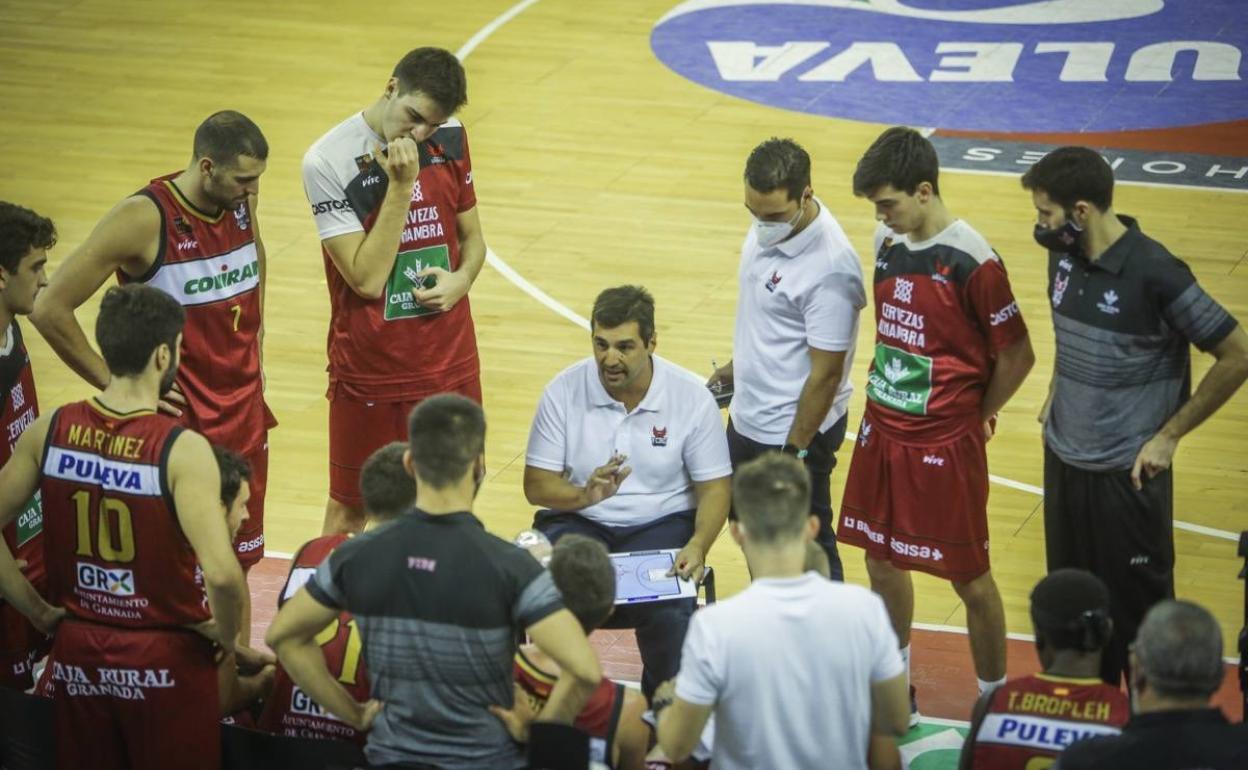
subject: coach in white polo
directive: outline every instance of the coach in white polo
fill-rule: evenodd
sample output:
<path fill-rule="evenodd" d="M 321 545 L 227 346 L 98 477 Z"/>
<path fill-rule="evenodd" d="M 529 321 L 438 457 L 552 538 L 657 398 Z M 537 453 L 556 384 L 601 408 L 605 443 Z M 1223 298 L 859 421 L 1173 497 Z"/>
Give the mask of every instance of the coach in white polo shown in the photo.
<path fill-rule="evenodd" d="M 709 384 L 720 382 L 734 389 L 727 432 L 733 468 L 763 453 L 779 449 L 803 460 L 812 479 L 812 513 L 820 520 L 816 540 L 827 552 L 833 579 L 844 579 L 832 521 L 830 479 L 836 452 L 844 438 L 851 387 L 849 380 L 860 310 L 867 304 L 860 262 L 841 227 L 812 192 L 810 155 L 792 140 L 771 138 L 754 148 L 745 169 L 745 205 L 755 219 L 742 247 L 733 359 L 713 374 Z"/>
<path fill-rule="evenodd" d="M 683 577 L 700 578 L 708 550 L 724 525 L 731 502 L 731 461 L 718 409 L 707 387 L 690 373 L 655 355 L 654 300 L 642 287 L 624 286 L 604 290 L 596 299 L 591 316 L 593 355 L 560 372 L 546 387 L 532 425 L 526 455 L 524 487 L 528 502 L 542 507 L 532 525 L 555 542 L 567 532 L 595 537 L 613 553 L 678 548 L 675 570 Z M 621 606 L 604 627 L 634 628 L 643 664 L 642 690 L 649 697 L 658 683 L 675 675 L 694 602 L 689 598 Z"/>

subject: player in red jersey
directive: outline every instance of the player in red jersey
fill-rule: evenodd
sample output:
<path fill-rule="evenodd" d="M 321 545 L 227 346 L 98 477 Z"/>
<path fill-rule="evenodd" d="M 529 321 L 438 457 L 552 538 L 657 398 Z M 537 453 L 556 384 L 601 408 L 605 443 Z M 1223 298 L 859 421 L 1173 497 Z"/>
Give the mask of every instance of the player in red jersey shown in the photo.
<path fill-rule="evenodd" d="M 347 740 L 363 747 L 367 736 L 323 709 L 302 691 L 279 664 L 275 681 L 259 723 L 260 729 L 279 734 L 298 737 Z M 415 481 L 403 466 L 403 455 L 408 445 L 402 442 L 392 442 L 375 451 L 364 464 L 360 474 L 361 492 L 368 518 L 366 530 L 396 519 L 410 510 L 415 502 Z M 343 612 L 321 634 L 316 640 L 321 647 L 328 669 L 358 702 L 367 702 L 370 697 L 369 680 L 362 656 L 362 643 L 359 628 L 350 613 Z M 285 585 L 279 599 L 279 607 L 302 587 L 333 550 L 351 536 L 339 534 L 326 535 L 308 542 L 296 553 Z"/>
<path fill-rule="evenodd" d="M 52 653 L 57 768 L 217 768 L 220 761 L 216 667 L 211 642 L 191 628 L 215 619 L 225 655 L 233 656 L 246 586 L 218 505 L 219 476 L 208 441 L 156 411 L 158 400 L 174 383 L 185 312 L 173 298 L 150 286 L 111 287 L 102 298 L 95 335 L 112 377 L 99 397 L 68 405 L 40 418 L 24 433 L 0 474 L 0 525 L 11 523 L 36 489 L 43 495 L 46 601 L 21 574 L 8 548 L 0 549 L 0 593 L 45 633 L 57 629 Z"/>
<path fill-rule="evenodd" d="M 396 66 L 379 100 L 333 127 L 310 147 L 303 160 L 303 184 L 321 240 L 331 311 L 328 339 L 330 488 L 323 533 L 359 532 L 363 524 L 358 475 L 365 459 L 380 445 L 407 439 L 407 417 L 415 404 L 439 392 L 455 392 L 481 402 L 480 369 L 468 292 L 484 263 L 486 247 L 477 210 L 466 130 L 452 115 L 467 101 L 465 72 L 453 53 L 434 47 L 410 51 Z"/>
<path fill-rule="evenodd" d="M 30 314 L 38 293 L 47 283 L 45 271 L 47 252 L 56 242 L 56 232 L 52 221 L 28 209 L 6 202 L 0 202 L 0 467 L 7 463 L 17 439 L 38 416 L 38 405 L 32 367 L 16 316 Z M 49 640 L 10 604 L 0 599 L 0 686 L 27 691 L 32 685 L 31 665 L 49 648 Z M 40 590 L 43 586 L 42 512 L 39 498 L 36 494 L 28 500 L 14 523 L 3 528 L 3 541 L 23 567 L 29 580 Z"/>
<path fill-rule="evenodd" d="M 192 163 L 182 172 L 157 178 L 137 193 L 119 202 L 97 225 L 85 241 L 69 255 L 39 299 L 31 319 L 59 356 L 88 382 L 102 389 L 111 380 L 105 362 L 91 347 L 73 313 L 115 273 L 120 283 L 143 282 L 166 291 L 186 308 L 185 344 L 174 388 L 164 397 L 161 407 L 212 442 L 244 455 L 253 473 L 248 518 L 234 545 L 246 571 L 264 555 L 263 516 L 268 464 L 268 430 L 277 424 L 264 401 L 261 363 L 262 313 L 266 272 L 264 251 L 255 218 L 260 174 L 265 170 L 268 146 L 259 128 L 243 114 L 226 110 L 208 117 L 195 131 Z M 242 628 L 250 629 L 249 601 Z"/>
<path fill-rule="evenodd" d="M 938 193 L 938 158 L 930 142 L 912 129 L 898 127 L 885 131 L 860 159 L 853 181 L 855 194 L 870 199 L 876 208 L 874 292 L 877 328 L 874 360 L 868 375 L 867 404 L 848 474 L 837 537 L 865 549 L 870 583 L 886 604 L 908 669 L 914 598 L 910 570 L 921 570 L 950 581 L 966 608 L 970 646 L 981 693 L 1005 681 L 1005 617 L 1000 594 L 989 569 L 987 514 L 988 480 L 986 445 L 995 428 L 995 417 L 1025 378 L 1036 358 L 1000 257 L 976 231 L 948 211 Z M 912 722 L 918 718 L 912 702 Z"/>
<path fill-rule="evenodd" d="M 272 687 L 275 675 L 275 657 L 270 653 L 252 650 L 239 644 L 237 659 L 221 658 L 218 667 L 218 676 L 220 711 L 224 721 L 249 727 L 254 725 L 249 708 L 266 695 Z M 249 517 L 247 505 L 250 497 L 251 471 L 242 455 L 215 445 L 213 451 L 221 477 L 220 494 L 220 510 L 224 515 L 232 542 Z M 208 630 L 207 635 L 215 639 L 215 630 Z"/>
<path fill-rule="evenodd" d="M 1007 681 L 1002 687 L 981 697 L 975 706 L 970 730 L 961 755 L 960 770 L 1046 770 L 1069 744 L 1092 736 L 1117 735 L 1131 714 L 1127 697 L 1120 689 L 1103 683 L 1099 676 L 1103 649 L 1110 639 L 1112 626 L 1109 608 L 1109 593 L 1104 583 L 1092 574 L 1078 569 L 1059 569 L 1041 580 L 1031 594 L 1031 611 L 1037 651 L 1044 672 Z"/>
<path fill-rule="evenodd" d="M 590 764 L 623 770 L 644 770 L 652 732 L 642 718 L 647 706 L 641 693 L 603 677 L 576 718 L 574 726 L 590 735 Z M 562 537 L 550 552 L 549 569 L 566 607 L 577 619 L 587 635 L 608 619 L 614 607 L 616 582 L 615 571 L 605 547 L 591 538 L 570 534 Z M 524 740 L 528 726 L 545 705 L 559 677 L 559 666 L 532 643 L 519 648 L 515 658 L 514 676 L 516 684 L 513 709 L 491 708 L 517 740 Z M 541 562 L 540 548 L 549 549 L 549 542 L 542 538 L 525 545 Z"/>

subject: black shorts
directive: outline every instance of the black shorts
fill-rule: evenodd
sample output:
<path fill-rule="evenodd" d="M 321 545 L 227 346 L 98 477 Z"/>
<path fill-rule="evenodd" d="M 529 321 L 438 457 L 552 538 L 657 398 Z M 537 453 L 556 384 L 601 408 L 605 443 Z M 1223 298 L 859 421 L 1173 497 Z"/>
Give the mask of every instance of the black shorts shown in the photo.
<path fill-rule="evenodd" d="M 843 580 L 843 569 L 837 549 L 830 488 L 831 473 L 837 464 L 836 452 L 844 441 L 848 419 L 847 414 L 825 431 L 816 434 L 807 448 L 808 453 L 804 460 L 811 482 L 811 511 L 818 517 L 820 525 L 816 540 L 828 556 L 831 576 L 834 580 Z M 763 444 L 738 434 L 730 419 L 727 428 L 727 438 L 731 462 L 735 472 L 739 466 L 767 452 L 781 450 L 780 446 Z M 735 512 L 730 509 L 729 519 L 736 520 Z"/>
<path fill-rule="evenodd" d="M 1109 587 L 1114 634 L 1105 651 L 1102 664 L 1102 679 L 1115 686 L 1127 668 L 1127 645 L 1133 640 L 1146 612 L 1158 601 L 1174 597 L 1173 474 L 1169 469 L 1145 481 L 1141 490 L 1134 489 L 1129 471 L 1089 471 L 1067 464 L 1046 446 L 1044 469 L 1044 506 L 1047 566 L 1049 572 L 1065 567 L 1082 568 L 1100 577 Z"/>

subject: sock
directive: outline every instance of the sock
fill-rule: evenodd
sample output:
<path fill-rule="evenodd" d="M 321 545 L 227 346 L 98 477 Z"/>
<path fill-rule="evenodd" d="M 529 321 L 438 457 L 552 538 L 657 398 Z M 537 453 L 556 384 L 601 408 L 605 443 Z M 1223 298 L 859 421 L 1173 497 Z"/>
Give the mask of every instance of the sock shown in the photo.
<path fill-rule="evenodd" d="M 1006 677 L 1003 677 L 998 680 L 988 681 L 977 678 L 978 692 L 980 696 L 993 691 L 1006 683 Z"/>
<path fill-rule="evenodd" d="M 911 647 L 908 643 L 905 647 L 900 648 L 900 653 L 903 660 L 907 686 L 911 685 L 910 684 Z"/>

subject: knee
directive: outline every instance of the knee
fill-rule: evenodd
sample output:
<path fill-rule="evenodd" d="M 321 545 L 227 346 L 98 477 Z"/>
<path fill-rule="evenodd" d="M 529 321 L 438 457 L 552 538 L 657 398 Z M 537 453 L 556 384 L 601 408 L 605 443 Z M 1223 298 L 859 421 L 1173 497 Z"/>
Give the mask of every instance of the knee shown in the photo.
<path fill-rule="evenodd" d="M 968 581 L 962 582 L 953 582 L 954 589 L 963 602 L 969 607 L 981 607 L 1000 602 L 999 592 L 996 584 L 990 572 L 986 572 L 981 575 Z"/>
<path fill-rule="evenodd" d="M 865 558 L 866 567 L 870 580 L 875 584 L 896 582 L 904 577 L 905 573 L 887 560 L 879 559 L 867 554 Z"/>

